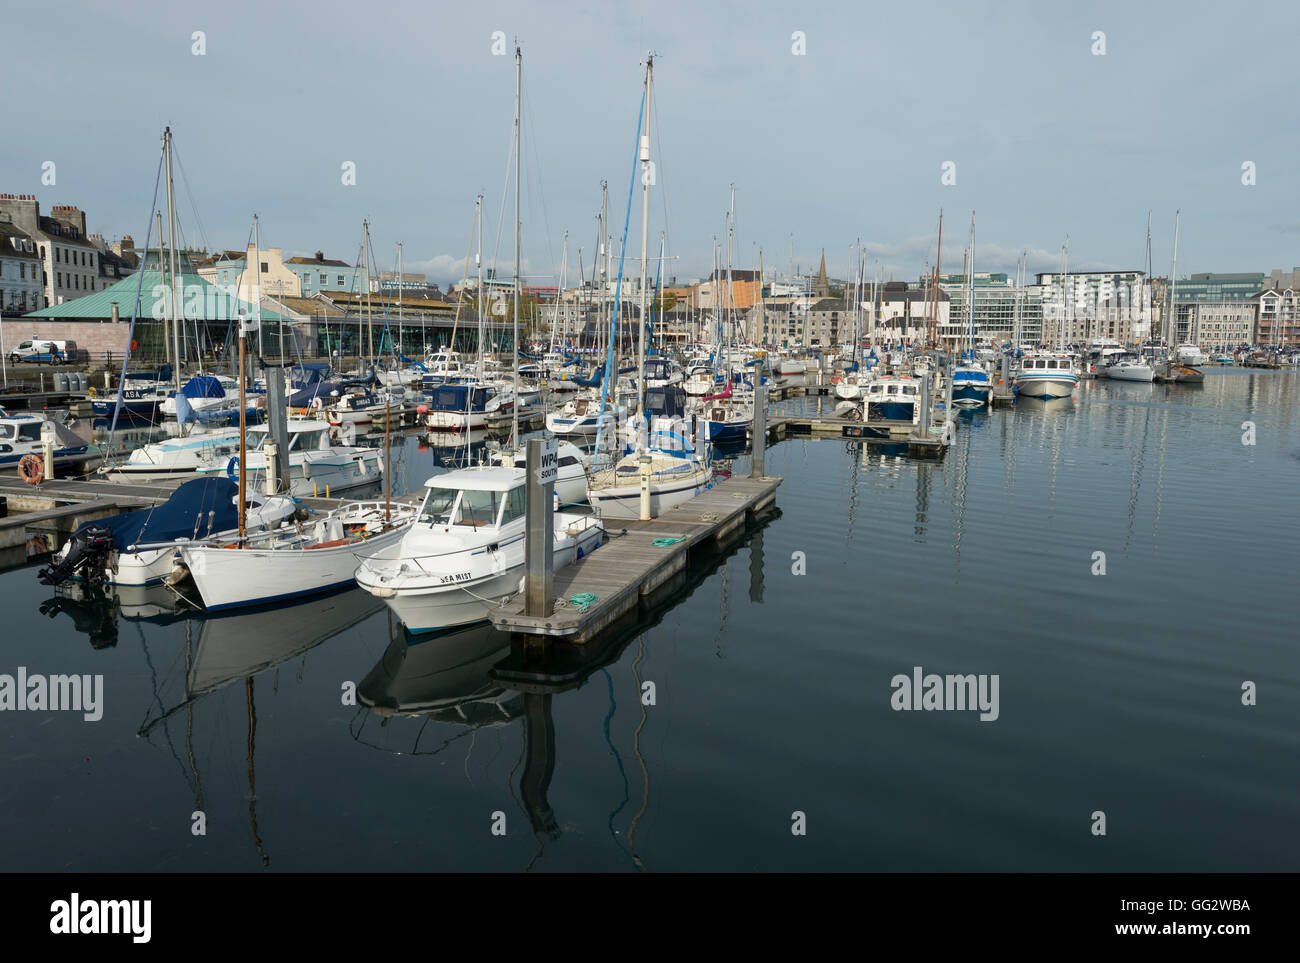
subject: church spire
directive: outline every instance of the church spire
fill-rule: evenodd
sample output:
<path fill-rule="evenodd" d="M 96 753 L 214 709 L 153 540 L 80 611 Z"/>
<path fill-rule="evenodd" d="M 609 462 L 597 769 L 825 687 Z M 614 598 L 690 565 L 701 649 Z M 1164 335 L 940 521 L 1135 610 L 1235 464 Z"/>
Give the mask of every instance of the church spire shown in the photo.
<path fill-rule="evenodd" d="M 825 254 L 823 249 L 821 255 L 820 265 L 814 289 L 814 296 L 818 298 L 823 298 L 828 296 L 830 292 L 829 282 L 827 277 L 825 259 Z"/>

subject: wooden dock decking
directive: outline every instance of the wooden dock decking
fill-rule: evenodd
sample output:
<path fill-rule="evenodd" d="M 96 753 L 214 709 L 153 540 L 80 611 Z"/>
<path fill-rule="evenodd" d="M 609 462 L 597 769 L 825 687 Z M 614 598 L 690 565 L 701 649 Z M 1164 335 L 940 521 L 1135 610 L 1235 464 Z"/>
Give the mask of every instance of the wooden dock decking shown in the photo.
<path fill-rule="evenodd" d="M 571 605 L 557 606 L 551 617 L 526 616 L 524 595 L 516 596 L 491 614 L 492 625 L 501 631 L 586 642 L 637 608 L 642 598 L 652 594 L 688 566 L 691 548 L 708 541 L 724 542 L 743 531 L 746 522 L 772 506 L 781 477 L 735 477 L 718 482 L 714 487 L 654 520 L 608 520 L 608 541 L 594 553 L 554 574 L 554 596 L 565 601 L 582 592 L 598 597 L 584 612 Z M 681 539 L 672 544 L 655 546 L 658 539 Z"/>

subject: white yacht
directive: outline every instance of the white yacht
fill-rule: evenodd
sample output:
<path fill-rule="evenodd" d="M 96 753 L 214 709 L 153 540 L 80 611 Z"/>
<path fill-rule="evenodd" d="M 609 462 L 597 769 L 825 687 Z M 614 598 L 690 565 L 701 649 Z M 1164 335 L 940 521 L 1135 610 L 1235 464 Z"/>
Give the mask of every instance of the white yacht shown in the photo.
<path fill-rule="evenodd" d="M 611 467 L 595 472 L 588 484 L 588 500 L 601 518 L 640 518 L 642 458 L 647 459 L 646 465 L 650 475 L 650 515 L 655 517 L 701 493 L 712 485 L 712 469 L 696 451 L 686 423 L 685 392 L 681 385 L 649 389 L 646 394 L 646 408 L 649 424 L 640 416 L 630 416 L 624 426 L 625 446 L 623 456 Z"/>
<path fill-rule="evenodd" d="M 491 607 L 520 592 L 525 568 L 525 468 L 475 466 L 432 477 L 425 484 L 427 490 L 415 524 L 405 532 L 396 551 L 381 557 L 367 557 L 356 571 L 356 582 L 366 591 L 384 600 L 412 633 L 428 632 L 485 620 Z M 559 512 L 554 515 L 554 567 L 558 570 L 598 548 L 604 531 L 599 520 L 592 516 Z"/>
<path fill-rule="evenodd" d="M 1111 380 L 1151 383 L 1154 377 L 1154 371 L 1151 365 L 1134 354 L 1123 354 L 1118 356 L 1105 367 L 1106 376 Z"/>
<path fill-rule="evenodd" d="M 606 399 L 603 420 L 601 416 L 601 402 L 599 389 L 590 389 L 584 396 L 569 400 L 561 409 L 548 413 L 545 421 L 547 430 L 558 436 L 573 436 L 594 437 L 603 424 L 605 431 L 612 431 L 628 415 L 624 405 L 615 406 L 612 398 Z"/>
<path fill-rule="evenodd" d="M 591 458 L 573 443 L 560 440 L 557 447 L 557 476 L 554 490 L 563 506 L 587 501 L 587 476 Z M 490 465 L 505 468 L 525 467 L 526 455 L 523 451 L 497 450 L 490 451 L 488 461 Z"/>

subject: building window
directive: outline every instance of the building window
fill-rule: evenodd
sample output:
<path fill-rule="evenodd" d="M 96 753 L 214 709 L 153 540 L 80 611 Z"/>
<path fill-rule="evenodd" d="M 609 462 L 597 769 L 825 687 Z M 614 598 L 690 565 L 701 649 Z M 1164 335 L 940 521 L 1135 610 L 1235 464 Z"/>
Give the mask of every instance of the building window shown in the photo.
<path fill-rule="evenodd" d="M 322 274 L 318 277 L 320 278 L 319 282 L 321 286 L 327 285 L 327 275 Z"/>
<path fill-rule="evenodd" d="M 62 272 L 56 272 L 57 278 L 57 287 L 62 287 L 63 285 L 62 276 Z"/>
<path fill-rule="evenodd" d="M 337 281 L 338 285 L 341 287 L 345 284 L 344 276 L 338 276 Z"/>
<path fill-rule="evenodd" d="M 268 262 L 261 262 L 260 269 L 262 273 L 268 273 Z"/>

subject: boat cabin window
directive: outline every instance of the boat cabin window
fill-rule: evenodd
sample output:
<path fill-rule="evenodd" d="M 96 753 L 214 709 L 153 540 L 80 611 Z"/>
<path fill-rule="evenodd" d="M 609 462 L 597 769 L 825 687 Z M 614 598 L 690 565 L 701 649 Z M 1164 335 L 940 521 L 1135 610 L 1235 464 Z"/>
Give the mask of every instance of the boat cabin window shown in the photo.
<path fill-rule="evenodd" d="M 561 456 L 558 461 L 558 466 L 562 467 L 565 466 L 569 466 L 578 464 L 578 458 L 571 455 Z"/>
<path fill-rule="evenodd" d="M 419 523 L 431 525 L 447 525 L 451 523 L 451 513 L 458 495 L 458 490 L 452 489 L 430 488 L 427 493 L 418 518 Z"/>
<path fill-rule="evenodd" d="M 525 486 L 519 486 L 506 493 L 500 524 L 504 525 L 510 522 L 524 517 L 526 509 L 526 501 Z"/>
<path fill-rule="evenodd" d="M 18 430 L 17 437 L 20 440 L 33 441 L 39 441 L 41 437 L 41 424 L 38 422 L 28 422 L 17 426 Z"/>
<path fill-rule="evenodd" d="M 15 426 L 6 424 L 0 424 L 0 440 L 9 440 L 15 438 Z"/>
<path fill-rule="evenodd" d="M 494 525 L 498 515 L 503 493 L 468 489 L 462 491 L 461 498 L 453 524 L 477 527 Z"/>

